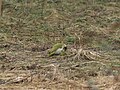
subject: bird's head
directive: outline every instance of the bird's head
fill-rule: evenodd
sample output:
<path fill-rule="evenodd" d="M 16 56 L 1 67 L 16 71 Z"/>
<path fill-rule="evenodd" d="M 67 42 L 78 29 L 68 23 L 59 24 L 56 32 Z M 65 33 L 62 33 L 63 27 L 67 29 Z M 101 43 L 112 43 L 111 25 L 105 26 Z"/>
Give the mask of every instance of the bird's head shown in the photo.
<path fill-rule="evenodd" d="M 65 52 L 67 49 L 67 45 L 65 44 L 63 44 L 62 48 L 63 48 Z"/>

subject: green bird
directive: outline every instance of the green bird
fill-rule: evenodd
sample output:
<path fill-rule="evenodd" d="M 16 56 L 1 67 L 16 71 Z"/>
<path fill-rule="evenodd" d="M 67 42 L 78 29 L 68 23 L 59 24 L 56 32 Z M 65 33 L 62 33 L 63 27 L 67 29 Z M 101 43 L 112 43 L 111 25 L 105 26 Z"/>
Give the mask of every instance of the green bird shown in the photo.
<path fill-rule="evenodd" d="M 48 56 L 59 55 L 65 55 L 65 51 L 67 50 L 67 45 L 62 43 L 58 43 L 56 44 L 52 47 L 52 48 L 48 50 Z"/>

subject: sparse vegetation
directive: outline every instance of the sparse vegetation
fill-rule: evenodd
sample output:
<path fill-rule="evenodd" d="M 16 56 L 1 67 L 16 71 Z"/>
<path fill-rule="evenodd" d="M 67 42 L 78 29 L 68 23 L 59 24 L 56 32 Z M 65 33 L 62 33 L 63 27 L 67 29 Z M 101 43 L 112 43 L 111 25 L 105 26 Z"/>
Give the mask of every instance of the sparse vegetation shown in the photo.
<path fill-rule="evenodd" d="M 0 14 L 3 14 L 0 18 L 0 90 L 30 90 L 91 90 L 119 90 L 120 86 L 120 0 L 0 0 L 2 3 L 0 1 Z M 47 57 L 47 51 L 55 44 L 62 42 L 67 44 L 68 49 L 65 56 L 59 56 Z"/>

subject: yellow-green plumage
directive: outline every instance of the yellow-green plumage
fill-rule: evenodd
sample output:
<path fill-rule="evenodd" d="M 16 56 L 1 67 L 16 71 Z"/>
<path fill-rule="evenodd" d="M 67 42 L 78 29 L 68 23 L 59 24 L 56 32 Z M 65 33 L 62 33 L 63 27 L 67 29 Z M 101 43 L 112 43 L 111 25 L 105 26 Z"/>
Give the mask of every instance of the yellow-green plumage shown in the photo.
<path fill-rule="evenodd" d="M 52 48 L 48 50 L 48 56 L 53 56 L 55 54 L 61 54 L 61 56 L 64 52 L 65 50 L 66 52 L 66 45 L 62 43 L 59 43 L 55 44 Z M 64 50 L 64 48 L 65 48 L 65 49 Z"/>

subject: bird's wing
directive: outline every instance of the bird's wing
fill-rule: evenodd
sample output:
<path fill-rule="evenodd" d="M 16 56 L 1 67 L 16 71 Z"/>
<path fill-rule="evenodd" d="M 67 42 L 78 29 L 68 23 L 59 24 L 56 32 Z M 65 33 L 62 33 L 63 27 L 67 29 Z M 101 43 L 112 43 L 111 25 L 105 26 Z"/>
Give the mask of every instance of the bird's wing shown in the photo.
<path fill-rule="evenodd" d="M 62 43 L 58 43 L 54 45 L 50 51 L 51 52 L 53 52 L 57 50 L 57 49 L 62 47 Z"/>

